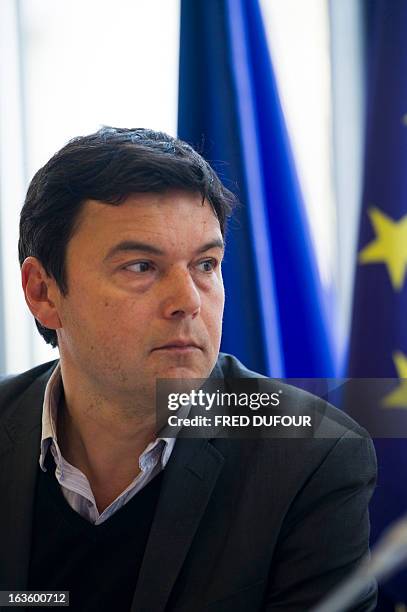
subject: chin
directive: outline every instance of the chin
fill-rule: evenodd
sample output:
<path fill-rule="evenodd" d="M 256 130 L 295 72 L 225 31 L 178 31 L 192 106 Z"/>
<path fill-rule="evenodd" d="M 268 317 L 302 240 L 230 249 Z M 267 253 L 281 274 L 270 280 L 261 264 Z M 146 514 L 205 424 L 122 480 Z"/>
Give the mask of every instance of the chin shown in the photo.
<path fill-rule="evenodd" d="M 163 368 L 158 374 L 157 372 L 157 378 L 169 379 L 174 378 L 185 378 L 183 379 L 193 378 L 206 379 L 209 374 L 207 373 L 207 369 L 190 366 L 182 365 L 176 365 L 172 366 L 168 366 L 167 368 Z"/>

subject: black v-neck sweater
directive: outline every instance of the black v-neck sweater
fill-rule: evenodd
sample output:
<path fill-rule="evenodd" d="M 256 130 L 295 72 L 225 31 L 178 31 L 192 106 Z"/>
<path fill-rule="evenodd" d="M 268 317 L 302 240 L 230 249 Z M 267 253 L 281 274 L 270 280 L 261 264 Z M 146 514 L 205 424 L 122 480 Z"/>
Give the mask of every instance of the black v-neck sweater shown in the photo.
<path fill-rule="evenodd" d="M 70 592 L 70 610 L 85 612 L 129 612 L 153 519 L 161 486 L 163 471 L 159 474 L 119 510 L 103 523 L 97 526 L 90 523 L 71 508 L 65 499 L 54 474 L 55 465 L 45 473 L 39 468 L 35 499 L 28 585 L 29 590 L 57 590 Z"/>

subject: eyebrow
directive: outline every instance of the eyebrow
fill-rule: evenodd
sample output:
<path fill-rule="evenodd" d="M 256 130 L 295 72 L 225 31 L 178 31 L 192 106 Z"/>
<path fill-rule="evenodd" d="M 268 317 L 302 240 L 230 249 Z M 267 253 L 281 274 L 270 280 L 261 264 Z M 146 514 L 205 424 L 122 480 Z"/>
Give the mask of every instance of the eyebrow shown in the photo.
<path fill-rule="evenodd" d="M 165 251 L 151 244 L 138 241 L 126 240 L 128 241 L 123 241 L 112 247 L 108 252 L 104 259 L 105 262 L 114 256 L 119 253 L 131 251 L 139 251 L 159 256 L 165 255 Z M 202 245 L 196 249 L 195 253 L 203 253 L 214 248 L 218 248 L 224 251 L 224 244 L 223 240 L 218 238 L 208 242 Z"/>

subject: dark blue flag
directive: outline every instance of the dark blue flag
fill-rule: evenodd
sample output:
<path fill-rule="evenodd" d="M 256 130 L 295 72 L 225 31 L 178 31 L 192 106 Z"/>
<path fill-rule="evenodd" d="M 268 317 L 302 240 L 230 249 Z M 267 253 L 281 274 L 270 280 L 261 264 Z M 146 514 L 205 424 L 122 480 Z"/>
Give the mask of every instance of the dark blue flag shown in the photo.
<path fill-rule="evenodd" d="M 407 377 L 407 289 L 406 276 L 407 254 L 407 2 L 403 0 L 375 0 L 369 4 L 370 14 L 368 40 L 367 124 L 363 202 L 362 206 L 351 338 L 350 342 L 348 375 L 354 377 Z M 378 457 L 379 483 L 371 505 L 372 535 L 374 541 L 387 525 L 407 511 L 407 439 L 377 438 L 375 442 Z M 407 576 L 404 572 L 381 587 L 378 610 L 393 612 L 399 602 L 407 602 Z M 382 418 L 393 420 L 407 420 L 407 396 L 405 382 L 400 380 L 400 384 L 377 409 L 382 411 Z"/>
<path fill-rule="evenodd" d="M 258 0 L 181 0 L 180 72 L 178 133 L 180 137 L 198 148 L 219 173 L 227 187 L 235 191 L 243 204 L 230 225 L 225 260 L 223 268 L 226 294 L 222 349 L 235 355 L 253 369 L 272 376 L 335 376 L 333 354 L 323 306 L 323 292 L 318 274 L 273 72 Z"/>

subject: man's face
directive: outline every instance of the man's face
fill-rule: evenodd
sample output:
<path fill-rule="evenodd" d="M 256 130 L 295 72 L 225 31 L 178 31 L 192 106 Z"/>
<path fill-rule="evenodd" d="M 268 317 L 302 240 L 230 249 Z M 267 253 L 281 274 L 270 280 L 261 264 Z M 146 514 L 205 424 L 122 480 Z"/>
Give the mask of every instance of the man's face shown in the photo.
<path fill-rule="evenodd" d="M 115 206 L 89 200 L 84 205 L 77 228 L 67 247 L 66 263 L 68 294 L 58 299 L 57 309 L 62 326 L 58 331 L 61 359 L 100 392 L 109 394 L 150 393 L 157 378 L 207 378 L 216 361 L 220 344 L 224 294 L 220 265 L 223 253 L 223 242 L 218 220 L 208 202 L 203 203 L 200 194 L 172 191 L 162 194 L 139 194 L 128 197 L 122 205 Z"/>

